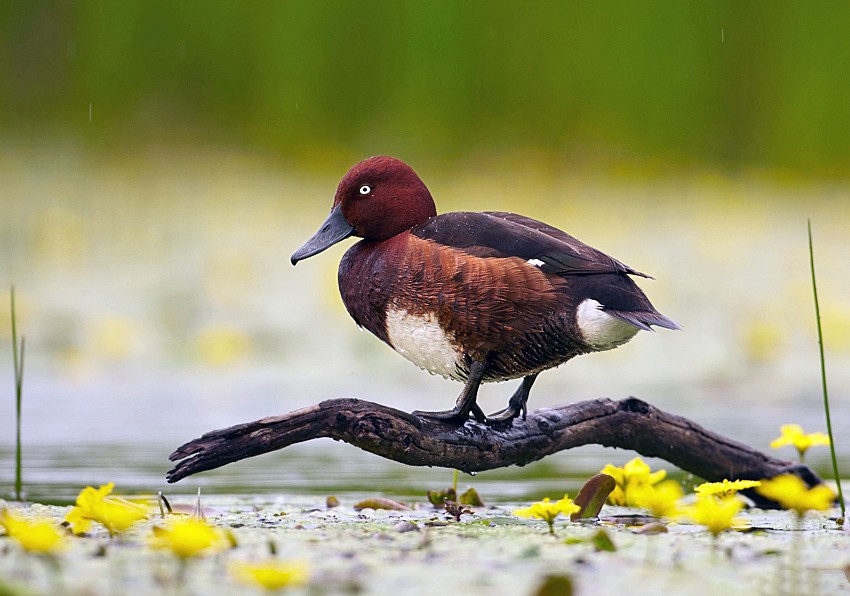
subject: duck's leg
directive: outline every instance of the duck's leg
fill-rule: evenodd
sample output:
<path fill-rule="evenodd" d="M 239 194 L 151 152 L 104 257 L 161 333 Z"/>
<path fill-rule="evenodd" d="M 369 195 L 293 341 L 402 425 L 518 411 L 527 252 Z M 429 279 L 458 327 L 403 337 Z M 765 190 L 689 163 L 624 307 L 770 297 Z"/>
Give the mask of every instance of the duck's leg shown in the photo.
<path fill-rule="evenodd" d="M 539 373 L 524 377 L 521 384 L 509 400 L 508 406 L 504 409 L 491 415 L 487 416 L 487 423 L 493 423 L 504 422 L 512 420 L 521 415 L 523 420 L 526 420 L 527 408 L 527 402 L 530 390 Z"/>
<path fill-rule="evenodd" d="M 478 361 L 472 361 L 466 383 L 456 402 L 456 406 L 451 410 L 430 412 L 426 411 L 414 411 L 413 414 L 422 417 L 451 421 L 461 424 L 465 423 L 471 413 L 480 422 L 486 422 L 486 417 L 476 402 L 478 389 L 486 371 L 486 364 Z"/>

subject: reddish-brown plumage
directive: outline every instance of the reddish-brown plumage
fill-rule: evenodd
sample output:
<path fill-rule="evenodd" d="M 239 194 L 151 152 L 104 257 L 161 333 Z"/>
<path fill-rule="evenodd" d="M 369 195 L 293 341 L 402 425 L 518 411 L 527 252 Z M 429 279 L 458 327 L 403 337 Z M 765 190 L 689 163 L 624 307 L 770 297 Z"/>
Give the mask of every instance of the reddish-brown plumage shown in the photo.
<path fill-rule="evenodd" d="M 343 302 L 354 320 L 424 369 L 467 381 L 455 409 L 428 415 L 463 420 L 471 413 L 483 420 L 483 414 L 474 399 L 481 381 L 525 377 L 506 409 L 495 416 L 496 421 L 508 420 L 525 411 L 525 400 L 537 374 L 582 353 L 613 348 L 628 340 L 638 330 L 655 325 L 675 329 L 677 324 L 658 313 L 630 277 L 641 273 L 547 224 L 511 213 L 450 213 L 437 216 L 430 192 L 411 168 L 395 158 L 377 157 L 360 162 L 348 172 L 338 186 L 331 214 L 320 231 L 292 256 L 293 263 L 313 255 L 352 234 L 364 238 L 346 252 L 339 267 L 339 284 Z"/>
<path fill-rule="evenodd" d="M 354 225 L 357 236 L 374 240 L 383 240 L 405 231 L 437 214 L 430 192 L 411 168 L 399 160 L 385 156 L 379 156 L 359 163 L 350 170 L 339 183 L 333 205 L 341 205 L 342 213 L 346 220 Z M 365 183 L 372 189 L 367 195 L 362 195 L 359 191 Z"/>

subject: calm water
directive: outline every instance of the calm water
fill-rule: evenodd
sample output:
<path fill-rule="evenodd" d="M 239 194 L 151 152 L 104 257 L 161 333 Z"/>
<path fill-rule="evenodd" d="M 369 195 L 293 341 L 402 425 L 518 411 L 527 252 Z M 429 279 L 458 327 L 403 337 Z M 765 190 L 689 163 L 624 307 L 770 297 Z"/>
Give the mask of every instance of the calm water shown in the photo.
<path fill-rule="evenodd" d="M 0 487 L 11 487 L 13 475 L 14 407 L 8 307 L 8 284 L 17 286 L 19 327 L 27 338 L 24 418 L 25 480 L 31 498 L 68 499 L 84 485 L 115 481 L 124 492 L 176 491 L 253 492 L 420 494 L 450 484 L 451 471 L 405 467 L 328 439 L 294 447 L 165 486 L 168 454 L 178 445 L 209 430 L 280 413 L 331 397 L 354 396 L 406 409 L 443 409 L 453 403 L 461 385 L 426 375 L 366 333 L 358 332 L 340 304 L 334 272 L 343 249 L 337 247 L 292 269 L 287 258 L 322 222 L 345 162 L 328 169 L 289 171 L 264 160 L 231 153 L 153 153 L 126 157 L 94 157 L 68 149 L 18 151 L 0 146 L 0 206 L 5 216 L 0 220 Z M 798 422 L 810 431 L 824 429 L 805 237 L 806 217 L 813 217 L 835 429 L 845 477 L 850 471 L 850 285 L 845 256 L 850 253 L 850 186 L 786 180 L 763 172 L 724 176 L 711 172 L 688 172 L 664 177 L 633 171 L 585 172 L 481 167 L 440 173 L 424 165 L 419 168 L 442 210 L 514 210 L 552 223 L 658 279 L 639 281 L 658 308 L 684 326 L 684 332 L 643 333 L 618 351 L 582 357 L 541 376 L 532 394 L 530 407 L 594 398 L 636 396 L 763 450 L 785 422 Z M 607 462 L 623 464 L 633 453 L 588 447 L 532 464 L 463 478 L 492 501 L 570 492 Z M 514 388 L 511 383 L 485 386 L 481 397 L 484 410 L 499 410 Z M 826 474 L 826 449 L 811 452 L 811 464 Z"/>

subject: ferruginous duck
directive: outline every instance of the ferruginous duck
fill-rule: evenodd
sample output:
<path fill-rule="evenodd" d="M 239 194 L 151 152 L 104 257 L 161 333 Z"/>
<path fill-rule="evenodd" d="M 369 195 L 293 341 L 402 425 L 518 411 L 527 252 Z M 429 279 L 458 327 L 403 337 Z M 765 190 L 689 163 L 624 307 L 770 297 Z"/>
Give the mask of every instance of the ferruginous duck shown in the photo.
<path fill-rule="evenodd" d="M 411 362 L 432 373 L 465 383 L 453 409 L 413 414 L 462 424 L 472 415 L 480 422 L 499 423 L 526 415 L 529 392 L 539 373 L 582 354 L 613 349 L 629 341 L 640 330 L 652 330 L 653 326 L 679 330 L 678 324 L 657 311 L 630 276 L 649 277 L 554 227 L 528 217 L 505 212 L 452 212 L 438 215 L 429 190 L 410 166 L 395 157 L 381 156 L 365 159 L 350 169 L 339 183 L 330 214 L 317 233 L 291 256 L 293 265 L 351 236 L 362 238 L 343 255 L 337 278 L 343 302 L 352 318 Z M 523 379 L 504 409 L 486 417 L 476 401 L 481 382 Z"/>

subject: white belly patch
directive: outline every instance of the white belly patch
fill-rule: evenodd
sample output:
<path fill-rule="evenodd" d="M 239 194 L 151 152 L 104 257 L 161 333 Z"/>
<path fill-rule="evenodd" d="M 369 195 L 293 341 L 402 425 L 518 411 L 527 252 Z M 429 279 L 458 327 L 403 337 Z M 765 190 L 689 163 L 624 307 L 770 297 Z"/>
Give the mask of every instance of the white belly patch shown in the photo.
<path fill-rule="evenodd" d="M 579 304 L 576 314 L 577 323 L 583 339 L 593 348 L 600 351 L 612 349 L 630 340 L 637 333 L 638 328 L 608 314 L 601 309 L 602 305 L 598 301 L 591 299 L 586 299 Z"/>
<path fill-rule="evenodd" d="M 457 371 L 458 365 L 461 361 L 461 354 L 441 327 L 433 315 L 412 315 L 408 311 L 391 307 L 386 314 L 386 329 L 391 346 L 400 354 L 421 368 L 433 374 L 437 374 L 460 381 Z"/>

